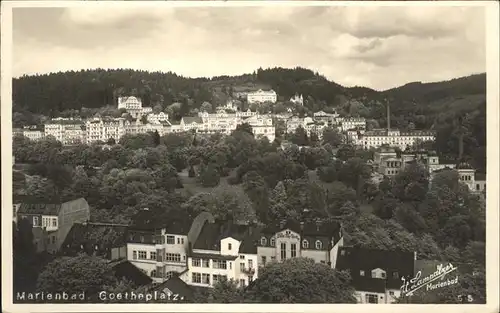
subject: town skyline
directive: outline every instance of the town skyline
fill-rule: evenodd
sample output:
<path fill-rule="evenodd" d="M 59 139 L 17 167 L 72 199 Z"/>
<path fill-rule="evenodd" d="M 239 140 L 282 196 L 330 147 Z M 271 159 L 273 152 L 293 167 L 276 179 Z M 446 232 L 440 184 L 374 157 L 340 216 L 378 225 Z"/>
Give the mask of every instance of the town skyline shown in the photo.
<path fill-rule="evenodd" d="M 397 7 L 385 8 L 363 7 L 279 7 L 249 7 L 157 8 L 153 11 L 146 8 L 121 8 L 112 11 L 113 17 L 101 8 L 94 7 L 38 8 L 15 8 L 13 16 L 13 76 L 45 74 L 52 72 L 78 70 L 85 68 L 129 68 L 138 70 L 172 72 L 188 77 L 234 76 L 252 72 L 259 68 L 300 66 L 320 73 L 330 80 L 347 87 L 363 86 L 378 90 L 385 90 L 416 81 L 426 82 L 441 81 L 486 72 L 484 12 L 481 8 L 467 7 Z M 382 10 L 390 10 L 390 18 L 385 20 Z M 402 28 L 398 26 L 403 19 L 406 27 Z M 447 19 L 439 19 L 440 15 L 451 16 Z"/>

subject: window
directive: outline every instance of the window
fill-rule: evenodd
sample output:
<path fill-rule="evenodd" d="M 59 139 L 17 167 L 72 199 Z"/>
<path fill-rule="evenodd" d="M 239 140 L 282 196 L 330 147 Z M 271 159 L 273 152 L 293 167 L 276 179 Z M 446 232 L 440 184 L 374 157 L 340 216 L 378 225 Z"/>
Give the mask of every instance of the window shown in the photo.
<path fill-rule="evenodd" d="M 56 236 L 52 236 L 51 239 L 52 237 L 52 244 L 55 244 L 56 238 Z"/>
<path fill-rule="evenodd" d="M 276 239 L 272 238 L 270 240 L 270 246 L 274 247 L 275 245 L 275 240 Z"/>
<path fill-rule="evenodd" d="M 197 258 L 193 258 L 192 261 L 192 266 L 195 267 L 200 267 L 201 265 L 201 259 Z"/>
<path fill-rule="evenodd" d="M 244 261 L 245 257 L 244 255 L 240 255 L 240 259 L 243 259 Z"/>
<path fill-rule="evenodd" d="M 175 244 L 175 236 L 168 235 L 166 236 L 167 238 L 167 244 Z"/>
<path fill-rule="evenodd" d="M 386 278 L 386 273 L 385 272 L 381 272 L 380 274 L 382 278 Z"/>
<path fill-rule="evenodd" d="M 184 238 L 181 238 L 181 244 L 184 244 Z"/>
<path fill-rule="evenodd" d="M 253 260 L 249 259 L 248 262 L 248 266 L 250 269 L 253 268 Z"/>
<path fill-rule="evenodd" d="M 248 277 L 249 283 L 253 281 L 253 276 L 251 275 L 249 276 Z"/>
<path fill-rule="evenodd" d="M 245 279 L 240 279 L 240 286 L 243 287 L 244 287 L 246 282 L 245 283 Z"/>
<path fill-rule="evenodd" d="M 389 295 L 392 296 L 396 295 L 395 294 L 394 291 L 389 291 Z"/>
<path fill-rule="evenodd" d="M 217 282 L 227 280 L 227 276 L 225 275 L 220 275 L 214 274 L 213 277 L 213 284 L 214 286 Z"/>
<path fill-rule="evenodd" d="M 243 271 L 245 268 L 245 263 L 243 262 L 241 263 L 240 264 L 240 271 Z"/>
<path fill-rule="evenodd" d="M 209 268 L 210 266 L 210 261 L 209 259 L 206 259 L 202 260 L 202 266 L 206 268 Z"/>
<path fill-rule="evenodd" d="M 297 249 L 296 244 L 291 244 L 291 257 L 293 258 L 297 256 Z"/>
<path fill-rule="evenodd" d="M 133 251 L 133 259 L 136 260 L 137 258 L 137 251 Z"/>
<path fill-rule="evenodd" d="M 317 250 L 322 249 L 322 242 L 318 240 L 315 242 L 315 246 Z"/>
<path fill-rule="evenodd" d="M 144 241 L 144 236 L 140 236 L 140 242 L 143 243 Z"/>
<path fill-rule="evenodd" d="M 303 240 L 302 242 L 302 246 L 304 249 L 308 249 L 309 247 L 309 242 L 307 240 Z"/>
<path fill-rule="evenodd" d="M 232 244 L 230 243 L 228 243 L 228 250 L 232 250 Z"/>
<path fill-rule="evenodd" d="M 210 274 L 207 274 L 203 273 L 202 276 L 202 283 L 204 284 L 208 284 L 209 286 L 210 282 Z"/>
<path fill-rule="evenodd" d="M 261 240 L 261 244 L 262 246 L 266 246 L 267 242 L 267 239 L 264 237 L 262 237 Z"/>
<path fill-rule="evenodd" d="M 370 303 L 374 304 L 378 303 L 378 299 L 377 295 L 371 294 L 366 294 L 365 298 L 366 302 L 366 303 Z"/>
<path fill-rule="evenodd" d="M 281 243 L 281 258 L 282 260 L 286 259 L 286 243 Z"/>
<path fill-rule="evenodd" d="M 35 216 L 33 218 L 33 226 L 39 226 L 39 217 Z"/>
<path fill-rule="evenodd" d="M 480 190 L 480 185 L 478 184 L 476 184 L 476 190 Z"/>
<path fill-rule="evenodd" d="M 399 276 L 398 272 L 393 272 L 393 278 L 398 279 L 399 277 Z"/>
<path fill-rule="evenodd" d="M 265 265 L 267 260 L 266 256 L 262 256 L 261 258 L 262 264 L 264 264 Z"/>
<path fill-rule="evenodd" d="M 150 259 L 152 260 L 156 260 L 156 256 L 157 256 L 156 252 L 150 252 Z"/>
<path fill-rule="evenodd" d="M 216 269 L 227 269 L 227 262 L 224 260 L 213 260 L 213 268 Z"/>
<path fill-rule="evenodd" d="M 276 259 L 276 257 L 272 256 L 271 259 L 271 261 L 275 261 Z"/>
<path fill-rule="evenodd" d="M 180 244 L 181 240 L 180 242 L 180 238 L 177 238 L 177 244 Z"/>
<path fill-rule="evenodd" d="M 138 259 L 147 259 L 147 252 L 145 251 L 138 251 Z"/>
<path fill-rule="evenodd" d="M 181 256 L 180 254 L 166 253 L 165 256 L 165 261 L 170 262 L 175 262 L 180 263 L 181 261 Z"/>
<path fill-rule="evenodd" d="M 341 255 L 344 256 L 345 254 L 345 250 L 341 250 Z"/>
<path fill-rule="evenodd" d="M 201 274 L 199 273 L 192 273 L 192 282 L 195 283 L 201 283 Z"/>
<path fill-rule="evenodd" d="M 365 276 L 365 272 L 362 270 L 360 270 L 360 276 Z"/>

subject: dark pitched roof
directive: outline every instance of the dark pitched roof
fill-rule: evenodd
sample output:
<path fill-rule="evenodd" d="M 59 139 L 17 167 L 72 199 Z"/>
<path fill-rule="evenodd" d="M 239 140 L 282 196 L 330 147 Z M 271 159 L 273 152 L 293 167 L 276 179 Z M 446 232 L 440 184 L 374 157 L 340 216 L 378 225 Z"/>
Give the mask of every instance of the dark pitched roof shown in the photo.
<path fill-rule="evenodd" d="M 188 285 L 177 276 L 173 276 L 173 277 L 155 287 L 154 290 L 159 291 L 163 291 L 167 288 L 173 293 L 178 295 L 179 299 L 183 297 L 183 300 L 193 300 L 195 291 L 192 286 Z"/>
<path fill-rule="evenodd" d="M 65 255 L 75 255 L 81 252 L 85 252 L 88 254 L 96 253 L 103 256 L 110 256 L 111 249 L 117 247 L 122 247 L 126 245 L 127 235 L 127 226 L 96 225 L 89 223 L 82 224 L 80 223 L 75 223 L 68 233 L 61 247 L 61 252 Z"/>
<path fill-rule="evenodd" d="M 288 220 L 278 224 L 268 226 L 263 229 L 261 233 L 272 235 L 285 229 L 289 229 L 303 236 L 320 236 L 333 237 L 338 236 L 338 234 L 341 229 L 340 223 L 333 221 L 328 221 L 318 222 L 312 221 L 300 222 L 293 220 Z"/>
<path fill-rule="evenodd" d="M 461 163 L 457 164 L 456 169 L 473 169 L 473 167 L 467 162 L 459 162 Z"/>
<path fill-rule="evenodd" d="M 124 278 L 132 282 L 137 286 L 143 286 L 148 285 L 152 283 L 152 279 L 146 274 L 130 262 L 126 260 L 120 260 L 118 261 L 114 261 L 110 263 L 113 264 L 113 269 L 115 276 L 119 279 Z"/>
<path fill-rule="evenodd" d="M 82 197 L 74 200 L 63 202 L 56 200 L 41 200 L 37 201 L 37 199 L 29 196 L 23 198 L 19 208 L 18 213 L 25 214 L 30 214 L 53 215 L 58 215 L 59 212 L 62 206 L 70 202 L 75 202 L 83 199 L 85 201 Z M 22 199 L 15 199 L 14 203 L 18 201 Z"/>
<path fill-rule="evenodd" d="M 129 228 L 131 230 L 136 230 L 153 231 L 156 229 L 161 229 L 165 228 L 167 233 L 172 234 L 187 235 L 191 227 L 193 220 L 187 214 L 183 215 L 177 215 L 173 216 L 165 213 L 166 212 L 157 212 L 153 210 L 143 209 L 138 212 L 132 219 L 132 223 Z"/>
<path fill-rule="evenodd" d="M 203 122 L 202 118 L 200 117 L 183 117 L 183 120 L 185 124 L 189 124 L 194 123 L 202 124 Z"/>
<path fill-rule="evenodd" d="M 220 240 L 229 237 L 233 238 L 240 241 L 244 241 L 244 239 L 250 240 L 250 231 L 252 226 L 246 225 L 240 225 L 229 222 L 219 221 L 214 222 L 216 223 L 205 223 L 197 239 L 193 245 L 193 249 L 212 250 L 220 251 Z M 245 244 L 245 250 L 250 249 L 248 246 L 248 241 Z"/>
<path fill-rule="evenodd" d="M 352 278 L 352 285 L 356 290 L 363 291 L 368 291 L 385 290 L 386 287 L 390 289 L 399 289 L 401 286 L 401 276 L 408 277 L 413 276 L 415 264 L 413 252 L 392 251 L 347 247 L 341 247 L 338 252 L 338 255 L 336 268 L 339 270 L 349 270 Z M 386 279 L 371 278 L 371 271 L 379 267 L 386 272 Z M 360 276 L 360 271 L 365 271 L 365 276 Z"/>

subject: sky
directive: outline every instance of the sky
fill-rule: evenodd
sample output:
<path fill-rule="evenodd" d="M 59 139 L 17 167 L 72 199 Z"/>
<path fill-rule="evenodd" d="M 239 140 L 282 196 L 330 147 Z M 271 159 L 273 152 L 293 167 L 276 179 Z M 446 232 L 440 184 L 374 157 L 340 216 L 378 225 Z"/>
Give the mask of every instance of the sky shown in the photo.
<path fill-rule="evenodd" d="M 264 68 L 280 66 L 289 68 L 299 66 L 311 69 L 344 86 L 363 86 L 381 91 L 416 81 L 427 82 L 447 80 L 476 73 L 486 72 L 485 10 L 480 7 L 313 7 L 309 6 L 293 7 L 186 7 L 136 8 L 116 7 L 112 8 L 94 7 L 36 8 L 13 8 L 13 76 L 92 68 L 129 68 L 153 71 L 171 71 L 187 77 L 234 75 L 252 72 L 260 67 Z"/>

